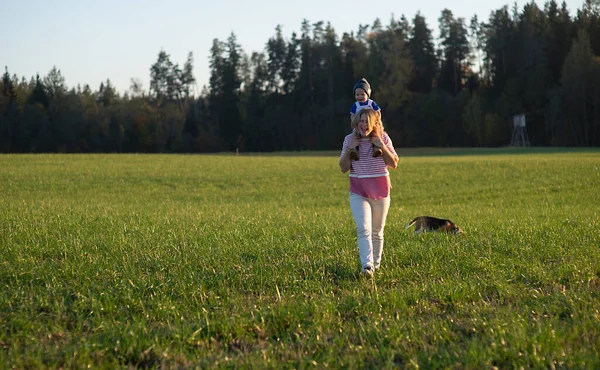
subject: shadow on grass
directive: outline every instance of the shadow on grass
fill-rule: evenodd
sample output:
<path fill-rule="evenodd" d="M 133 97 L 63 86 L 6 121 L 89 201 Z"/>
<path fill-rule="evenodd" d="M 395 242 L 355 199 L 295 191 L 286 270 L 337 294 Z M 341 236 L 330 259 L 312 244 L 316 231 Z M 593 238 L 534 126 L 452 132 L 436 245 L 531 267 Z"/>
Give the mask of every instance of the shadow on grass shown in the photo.
<path fill-rule="evenodd" d="M 359 275 L 356 269 L 350 267 L 350 266 L 339 263 L 335 263 L 333 264 L 329 264 L 324 267 L 325 271 L 325 275 L 330 278 L 334 282 L 342 282 L 352 280 L 356 280 Z"/>

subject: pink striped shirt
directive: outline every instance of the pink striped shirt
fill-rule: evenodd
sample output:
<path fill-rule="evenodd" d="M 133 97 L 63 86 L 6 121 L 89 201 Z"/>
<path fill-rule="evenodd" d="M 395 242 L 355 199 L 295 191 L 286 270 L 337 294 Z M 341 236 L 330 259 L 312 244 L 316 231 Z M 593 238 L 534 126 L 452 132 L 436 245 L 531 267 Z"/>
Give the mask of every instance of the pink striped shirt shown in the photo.
<path fill-rule="evenodd" d="M 369 138 L 360 139 L 359 148 L 360 161 L 352 161 L 349 177 L 350 177 L 350 191 L 361 196 L 376 199 L 388 197 L 391 186 L 388 169 L 382 157 L 372 158 L 373 147 Z M 392 154 L 397 155 L 394 148 L 391 140 L 385 131 L 382 136 L 382 142 Z M 345 137 L 340 157 L 341 159 L 349 148 L 348 145 L 352 139 L 354 134 L 352 133 Z"/>

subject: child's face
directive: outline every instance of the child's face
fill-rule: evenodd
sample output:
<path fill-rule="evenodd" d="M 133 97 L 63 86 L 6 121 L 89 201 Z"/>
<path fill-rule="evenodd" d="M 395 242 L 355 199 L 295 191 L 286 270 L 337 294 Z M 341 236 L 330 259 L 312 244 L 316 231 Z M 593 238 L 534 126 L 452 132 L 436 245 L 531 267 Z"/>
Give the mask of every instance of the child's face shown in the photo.
<path fill-rule="evenodd" d="M 355 98 L 357 102 L 363 102 L 367 101 L 367 95 L 365 91 L 361 88 L 357 88 L 355 91 Z"/>

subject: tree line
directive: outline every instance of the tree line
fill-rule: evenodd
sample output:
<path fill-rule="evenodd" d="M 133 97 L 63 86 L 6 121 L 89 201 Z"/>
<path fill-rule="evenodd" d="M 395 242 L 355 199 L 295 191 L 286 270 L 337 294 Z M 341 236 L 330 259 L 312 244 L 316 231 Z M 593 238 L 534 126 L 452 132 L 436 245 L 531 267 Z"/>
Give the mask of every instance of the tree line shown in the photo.
<path fill-rule="evenodd" d="M 373 88 L 372 98 L 382 107 L 384 125 L 397 146 L 501 146 L 510 143 L 513 115 L 526 115 L 528 136 L 534 146 L 600 146 L 600 0 L 588 0 L 572 15 L 564 1 L 561 5 L 552 0 L 540 8 L 533 1 L 520 9 L 516 5 L 491 11 L 488 19 L 480 22 L 475 15 L 468 21 L 444 9 L 438 19 L 439 36 L 435 37 L 425 18 L 419 12 L 410 20 L 402 16 L 384 25 L 378 18 L 370 25 L 359 25 L 358 30 L 339 36 L 329 23 L 303 21 L 299 32 L 285 37 L 279 25 L 261 52 L 244 53 L 233 32 L 227 40 L 214 39 L 210 52 L 210 81 L 200 92 L 195 92 L 192 52 L 181 67 L 164 49 L 150 68 L 150 84 L 147 92 L 139 80 L 132 79 L 130 89 L 121 95 L 107 78 L 95 91 L 87 85 L 69 88 L 56 66 L 45 77 L 36 76 L 29 79 L 5 72 L 0 83 L 0 152 L 205 152 L 228 151 L 336 150 L 340 148 L 343 136 L 350 132 L 349 109 L 354 100 L 351 86 L 365 76 Z"/>

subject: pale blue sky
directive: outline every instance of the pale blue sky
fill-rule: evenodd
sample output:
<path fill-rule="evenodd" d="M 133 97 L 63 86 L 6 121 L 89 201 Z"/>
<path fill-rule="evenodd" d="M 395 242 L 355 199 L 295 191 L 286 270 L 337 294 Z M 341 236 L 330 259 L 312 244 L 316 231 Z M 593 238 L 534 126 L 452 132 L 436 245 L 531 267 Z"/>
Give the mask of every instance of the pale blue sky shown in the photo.
<path fill-rule="evenodd" d="M 379 17 L 385 27 L 393 15 L 397 20 L 402 14 L 411 20 L 419 10 L 437 36 L 437 20 L 443 8 L 451 9 L 455 17 L 464 17 L 468 23 L 473 14 L 486 21 L 491 11 L 508 4 L 511 8 L 515 1 L 497 0 L 459 0 L 453 1 L 431 0 L 412 1 L 384 0 L 375 1 L 257 0 L 253 1 L 231 0 L 202 1 L 184 0 L 119 0 L 0 0 L 2 31 L 0 38 L 0 67 L 8 66 L 10 73 L 29 78 L 37 73 L 44 77 L 54 65 L 60 69 L 69 87 L 87 83 L 95 91 L 108 77 L 121 94 L 130 88 L 130 78 L 139 78 L 147 91 L 149 82 L 149 68 L 156 61 L 159 51 L 163 48 L 170 55 L 173 62 L 183 66 L 189 51 L 194 53 L 194 72 L 199 92 L 209 79 L 208 54 L 214 38 L 225 41 L 233 31 L 236 35 L 239 43 L 247 54 L 263 50 L 268 39 L 274 35 L 276 25 L 282 24 L 284 38 L 289 38 L 294 31 L 299 35 L 302 20 L 330 22 L 339 37 L 345 32 L 357 32 L 359 24 L 371 24 Z M 581 8 L 584 0 L 565 0 L 572 13 Z M 517 4 L 520 10 L 528 1 L 518 0 Z M 542 8 L 545 1 L 536 0 Z"/>

